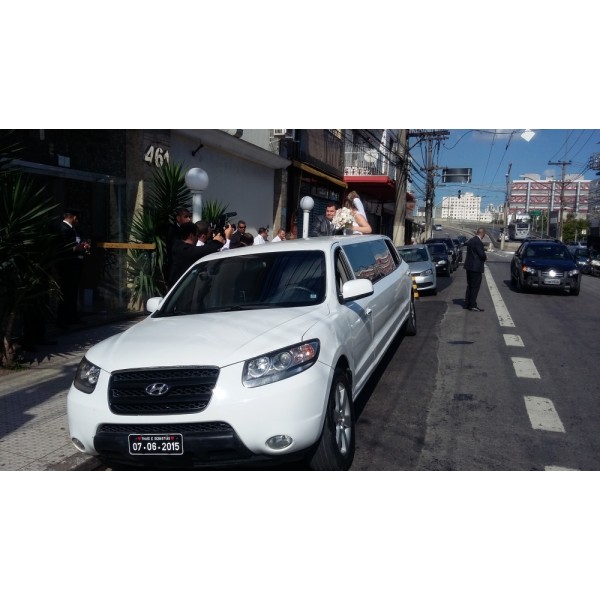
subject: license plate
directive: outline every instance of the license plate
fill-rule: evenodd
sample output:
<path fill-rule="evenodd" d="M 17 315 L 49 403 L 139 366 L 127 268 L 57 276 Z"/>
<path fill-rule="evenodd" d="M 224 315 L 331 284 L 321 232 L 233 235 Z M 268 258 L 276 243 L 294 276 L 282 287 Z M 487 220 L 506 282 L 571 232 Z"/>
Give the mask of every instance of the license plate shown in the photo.
<path fill-rule="evenodd" d="M 129 451 L 131 455 L 183 455 L 183 438 L 182 434 L 129 434 Z"/>
<path fill-rule="evenodd" d="M 554 279 L 545 279 L 544 282 L 545 284 L 550 285 L 559 285 L 560 283 L 560 279 L 552 278 Z"/>

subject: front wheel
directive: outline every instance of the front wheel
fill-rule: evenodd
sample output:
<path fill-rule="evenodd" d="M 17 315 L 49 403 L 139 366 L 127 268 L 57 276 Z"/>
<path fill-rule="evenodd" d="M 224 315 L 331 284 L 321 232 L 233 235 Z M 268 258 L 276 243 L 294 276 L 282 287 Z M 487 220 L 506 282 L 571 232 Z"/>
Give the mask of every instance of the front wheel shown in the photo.
<path fill-rule="evenodd" d="M 517 292 L 522 293 L 526 292 L 525 291 L 525 287 L 522 282 L 521 276 L 518 273 L 516 276 L 516 288 Z"/>
<path fill-rule="evenodd" d="M 344 371 L 339 367 L 335 369 L 329 396 L 322 433 L 316 448 L 309 460 L 309 467 L 313 470 L 348 470 L 352 464 L 355 450 L 354 419 L 354 408 L 349 381 Z"/>

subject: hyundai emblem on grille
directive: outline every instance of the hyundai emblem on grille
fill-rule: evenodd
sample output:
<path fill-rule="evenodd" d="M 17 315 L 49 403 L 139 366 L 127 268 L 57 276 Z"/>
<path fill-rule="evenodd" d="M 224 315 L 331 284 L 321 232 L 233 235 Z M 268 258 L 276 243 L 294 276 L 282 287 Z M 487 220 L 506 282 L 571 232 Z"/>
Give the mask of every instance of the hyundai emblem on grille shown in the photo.
<path fill-rule="evenodd" d="M 155 396 L 161 396 L 165 394 L 169 391 L 169 386 L 164 383 L 154 383 L 147 386 L 145 390 L 148 395 Z"/>

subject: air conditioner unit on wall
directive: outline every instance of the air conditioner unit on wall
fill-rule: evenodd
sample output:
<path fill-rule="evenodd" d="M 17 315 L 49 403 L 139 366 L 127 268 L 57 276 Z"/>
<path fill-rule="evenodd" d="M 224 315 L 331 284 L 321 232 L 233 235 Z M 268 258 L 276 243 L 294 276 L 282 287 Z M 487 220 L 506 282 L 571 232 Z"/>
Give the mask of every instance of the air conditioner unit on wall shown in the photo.
<path fill-rule="evenodd" d="M 274 129 L 273 131 L 273 135 L 274 137 L 290 139 L 294 139 L 295 131 L 294 129 Z"/>

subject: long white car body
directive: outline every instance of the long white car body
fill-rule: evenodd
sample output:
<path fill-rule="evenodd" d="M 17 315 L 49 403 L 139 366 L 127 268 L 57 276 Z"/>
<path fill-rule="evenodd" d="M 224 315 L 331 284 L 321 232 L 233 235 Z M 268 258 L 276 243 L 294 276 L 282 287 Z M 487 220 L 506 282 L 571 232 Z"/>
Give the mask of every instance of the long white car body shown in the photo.
<path fill-rule="evenodd" d="M 164 298 L 151 298 L 146 305 L 150 316 L 127 330 L 90 348 L 80 365 L 68 395 L 68 417 L 71 439 L 80 451 L 101 457 L 106 464 L 158 468 L 186 468 L 246 463 L 264 460 L 302 458 L 314 469 L 349 469 L 354 455 L 354 401 L 402 327 L 409 336 L 417 332 L 410 268 L 399 256 L 391 240 L 382 235 L 357 235 L 296 240 L 220 252 L 204 257 L 188 270 Z"/>

